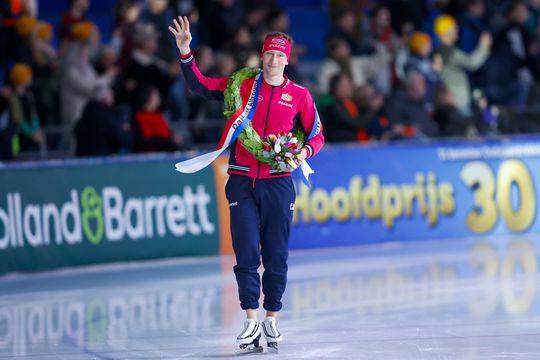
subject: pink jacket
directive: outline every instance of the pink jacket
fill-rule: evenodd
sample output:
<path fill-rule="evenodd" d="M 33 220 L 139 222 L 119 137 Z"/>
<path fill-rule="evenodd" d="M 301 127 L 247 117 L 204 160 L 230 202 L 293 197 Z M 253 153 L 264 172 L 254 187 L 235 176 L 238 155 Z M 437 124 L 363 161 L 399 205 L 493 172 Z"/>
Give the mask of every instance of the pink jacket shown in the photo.
<path fill-rule="evenodd" d="M 271 86 L 263 80 L 260 88 L 258 102 L 252 121 L 253 127 L 262 138 L 272 134 L 276 134 L 281 131 L 286 132 L 293 132 L 297 126 L 302 126 L 305 132 L 309 135 L 314 127 L 318 125 L 317 134 L 303 145 L 308 151 L 308 158 L 318 153 L 324 143 L 324 138 L 314 101 L 307 89 L 286 78 L 281 86 Z M 223 101 L 228 78 L 207 78 L 197 68 L 192 52 L 185 56 L 180 55 L 183 73 L 190 89 L 200 95 L 208 99 L 219 100 Z M 273 169 L 268 165 L 261 163 L 244 148 L 240 141 L 235 141 L 230 148 L 230 153 L 228 173 L 248 176 L 254 178 L 270 178 L 282 176 L 290 176 L 290 172 L 283 172 Z M 240 91 L 245 105 L 251 92 L 255 79 L 248 79 L 243 82 Z"/>

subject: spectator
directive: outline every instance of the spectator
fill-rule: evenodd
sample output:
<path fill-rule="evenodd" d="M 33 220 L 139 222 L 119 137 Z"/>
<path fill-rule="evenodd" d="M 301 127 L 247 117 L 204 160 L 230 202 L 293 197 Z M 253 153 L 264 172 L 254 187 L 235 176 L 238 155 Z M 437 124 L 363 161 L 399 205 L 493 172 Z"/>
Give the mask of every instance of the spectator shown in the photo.
<path fill-rule="evenodd" d="M 325 93 L 329 93 L 329 83 L 332 76 L 342 72 L 350 75 L 356 88 L 366 84 L 370 81 L 377 72 L 382 71 L 387 68 L 390 57 L 386 51 L 382 50 L 372 55 L 356 56 L 352 56 L 347 42 L 342 39 L 337 38 L 328 40 L 327 47 L 327 57 L 321 67 L 319 74 L 319 91 Z"/>
<path fill-rule="evenodd" d="M 0 86 L 3 86 L 5 82 L 5 77 L 8 65 L 15 57 L 14 52 L 17 48 L 17 37 L 15 29 L 16 20 L 23 14 L 24 9 L 19 2 L 5 1 L 0 1 Z"/>
<path fill-rule="evenodd" d="M 459 48 L 465 52 L 470 53 L 477 47 L 481 34 L 488 31 L 488 25 L 484 22 L 485 8 L 484 0 L 469 0 L 466 5 L 466 12 L 459 17 Z"/>
<path fill-rule="evenodd" d="M 32 43 L 33 37 L 32 35 L 38 23 L 36 19 L 30 16 L 25 15 L 16 20 L 15 28 L 17 36 L 13 51 L 14 51 L 13 58 L 14 61 L 28 64 L 32 64 L 33 61 L 32 56 Z"/>
<path fill-rule="evenodd" d="M 540 33 L 540 0 L 530 0 L 528 3 L 529 12 L 529 16 L 525 24 L 525 26 L 531 35 L 533 37 L 537 37 Z"/>
<path fill-rule="evenodd" d="M 77 122 L 80 117 L 85 106 L 98 88 L 109 86 L 116 75 L 116 70 L 112 70 L 103 75 L 99 76 L 93 67 L 90 61 L 90 37 L 94 26 L 88 22 L 77 24 L 73 29 L 73 41 L 67 44 L 66 48 L 66 52 L 61 61 L 60 84 L 60 109 L 62 122 L 67 125 L 72 126 Z"/>
<path fill-rule="evenodd" d="M 438 123 L 442 136 L 461 137 L 465 136 L 469 137 L 477 134 L 478 132 L 475 126 L 474 116 L 466 116 L 457 108 L 455 99 L 452 92 L 444 86 L 440 86 L 436 93 L 435 100 L 435 107 L 434 120 Z"/>
<path fill-rule="evenodd" d="M 178 150 L 183 147 L 185 142 L 182 137 L 173 133 L 161 109 L 161 98 L 158 89 L 146 83 L 138 89 L 137 94 L 138 103 L 141 104 L 135 114 L 135 148 L 137 152 L 148 152 L 171 151 Z"/>
<path fill-rule="evenodd" d="M 73 30 L 73 26 L 81 22 L 87 21 L 86 14 L 90 6 L 90 0 L 69 0 L 69 9 L 62 16 L 60 22 L 60 26 L 59 33 L 61 41 L 70 40 L 72 39 Z"/>
<path fill-rule="evenodd" d="M 437 36 L 437 32 L 435 28 L 435 23 L 437 18 L 442 15 L 448 13 L 449 7 L 452 1 L 448 0 L 434 0 L 428 2 L 428 12 L 426 16 L 420 29 L 423 32 L 427 33 L 433 40 L 434 47 L 438 47 L 440 39 Z"/>
<path fill-rule="evenodd" d="M 333 76 L 330 81 L 330 98 L 329 103 L 324 106 L 322 110 L 322 120 L 325 131 L 325 139 L 329 142 L 346 142 L 367 141 L 368 137 L 365 128 L 370 118 L 369 116 L 362 116 L 356 104 L 353 100 L 354 91 L 352 81 L 349 75 L 344 73 L 340 73 Z"/>
<path fill-rule="evenodd" d="M 399 37 L 396 35 L 391 25 L 391 14 L 389 10 L 386 6 L 381 5 L 375 9 L 370 26 L 371 40 L 371 45 L 378 49 L 383 49 L 391 55 L 391 59 L 386 67 L 376 73 L 373 81 L 378 91 L 382 92 L 383 94 L 388 95 L 391 91 L 394 80 L 393 65 L 393 59 L 395 54 L 401 45 Z"/>
<path fill-rule="evenodd" d="M 173 22 L 174 16 L 173 10 L 168 5 L 168 0 L 146 0 L 146 8 L 141 12 L 139 20 L 143 23 L 148 23 L 153 25 L 154 29 L 166 29 L 167 26 Z M 177 60 L 177 51 L 174 39 L 169 36 L 157 36 L 157 48 L 155 54 L 158 58 L 168 63 Z"/>
<path fill-rule="evenodd" d="M 140 14 L 140 5 L 138 1 L 134 0 L 124 0 L 122 1 L 118 1 L 115 7 L 115 23 L 112 38 L 112 43 L 119 57 L 118 64 L 119 68 L 124 71 L 131 58 L 134 47 L 134 36 L 136 24 L 138 21 Z"/>
<path fill-rule="evenodd" d="M 12 125 L 9 120 L 9 102 L 10 90 L 7 88 L 0 88 L 0 161 L 12 160 L 14 156 L 13 142 L 14 134 L 14 130 Z"/>
<path fill-rule="evenodd" d="M 507 12 L 508 25 L 496 36 L 494 46 L 493 55 L 487 65 L 485 73 L 486 94 L 491 103 L 522 108 L 526 105 L 530 87 L 533 83 L 533 79 L 537 81 L 540 79 L 537 61 L 538 54 L 536 40 L 526 29 L 525 24 L 529 15 L 526 3 L 522 1 L 516 0 L 510 3 Z"/>
<path fill-rule="evenodd" d="M 440 40 L 441 44 L 437 49 L 437 53 L 442 57 L 443 67 L 441 73 L 441 78 L 443 83 L 453 95 L 456 101 L 456 105 L 461 112 L 465 115 L 470 115 L 471 111 L 471 92 L 468 78 L 467 71 L 477 70 L 484 64 L 489 55 L 492 42 L 492 36 L 488 33 L 483 33 L 475 50 L 468 55 L 456 47 L 458 32 L 457 24 L 454 18 L 448 15 L 442 15 L 435 20 L 435 31 Z"/>
<path fill-rule="evenodd" d="M 201 43 L 209 46 L 214 50 L 222 50 L 227 42 L 242 23 L 243 13 L 240 0 L 211 0 L 201 13 L 200 25 L 199 27 Z"/>
<path fill-rule="evenodd" d="M 438 135 L 438 126 L 430 117 L 425 108 L 426 84 L 425 79 L 421 74 L 412 72 L 407 75 L 404 85 L 404 91 L 399 91 L 391 97 L 386 105 L 385 110 L 391 125 L 392 132 L 398 134 L 404 138 L 413 138 L 434 137 Z"/>
<path fill-rule="evenodd" d="M 332 39 L 336 38 L 345 41 L 349 47 L 352 55 L 356 56 L 369 54 L 373 52 L 373 48 L 369 46 L 366 39 L 363 39 L 359 30 L 360 28 L 357 18 L 353 10 L 348 7 L 344 7 L 337 10 L 332 20 L 332 26 L 327 36 L 327 44 Z"/>
<path fill-rule="evenodd" d="M 103 156 L 127 152 L 132 148 L 133 137 L 130 124 L 123 121 L 116 111 L 114 105 L 114 99 L 112 91 L 107 87 L 97 88 L 95 93 L 84 109 L 81 118 L 77 123 L 74 130 L 76 141 L 76 155 L 80 157 L 83 156 Z"/>
<path fill-rule="evenodd" d="M 392 130 L 390 127 L 390 122 L 384 113 L 385 99 L 383 95 L 377 92 L 373 86 L 369 85 L 364 85 L 357 90 L 356 98 L 358 99 L 358 107 L 361 114 L 368 119 L 366 129 L 370 139 L 387 140 L 393 137 Z"/>
<path fill-rule="evenodd" d="M 418 0 L 401 0 L 399 1 L 392 1 L 388 2 L 392 16 L 393 21 L 392 21 L 395 31 L 403 35 L 411 29 L 421 29 L 422 24 L 427 14 L 428 10 L 426 1 Z"/>
<path fill-rule="evenodd" d="M 226 45 L 227 49 L 235 58 L 236 62 L 242 66 L 246 63 L 253 49 L 253 44 L 254 46 L 252 35 L 249 29 L 246 25 L 242 25 L 236 30 L 231 39 L 233 39 Z"/>
<path fill-rule="evenodd" d="M 277 0 L 260 0 L 256 1 L 248 0 L 241 0 L 243 11 L 246 19 L 245 23 L 249 28 L 253 30 L 255 34 L 261 34 L 265 32 L 264 26 L 267 18 L 271 17 L 271 14 L 278 10 Z"/>
<path fill-rule="evenodd" d="M 432 49 L 433 51 L 431 38 L 425 33 L 419 32 L 415 32 L 411 37 L 409 44 L 409 56 L 406 61 L 404 68 L 406 75 L 412 72 L 416 72 L 423 75 L 427 84 L 426 101 L 427 105 L 429 106 L 433 104 L 435 91 L 440 82 L 440 74 L 443 65 L 441 56 L 439 54 L 435 54 L 431 60 Z"/>
<path fill-rule="evenodd" d="M 58 68 L 58 54 L 52 43 L 53 28 L 51 24 L 39 21 L 36 26 L 32 35 L 32 62 L 34 73 L 34 84 L 33 88 L 36 100 L 37 111 L 40 119 L 43 125 L 49 125 L 57 122 L 58 116 L 58 103 L 59 89 L 57 72 Z"/>
<path fill-rule="evenodd" d="M 63 14 L 60 24 L 60 54 L 64 54 L 70 41 L 79 41 L 80 36 L 77 32 L 84 28 L 78 25 L 90 23 L 86 16 L 86 14 L 90 6 L 90 0 L 69 0 L 69 10 Z M 100 39 L 101 35 L 97 26 L 92 26 L 90 34 L 88 36 L 88 40 L 90 52 L 90 57 L 94 59 L 100 46 Z"/>
<path fill-rule="evenodd" d="M 21 151 L 37 151 L 46 145 L 45 137 L 41 129 L 33 95 L 30 90 L 32 83 L 32 70 L 27 64 L 17 63 L 11 69 L 8 75 L 10 83 L 9 108 L 9 114 L 11 126 L 14 130 L 16 135 L 15 141 L 18 142 Z"/>
<path fill-rule="evenodd" d="M 137 24 L 134 37 L 135 43 L 135 50 L 133 51 L 132 58 L 126 69 L 126 86 L 130 96 L 132 106 L 135 107 L 137 103 L 135 99 L 135 93 L 137 89 L 145 84 L 149 84 L 157 88 L 160 92 L 161 98 L 166 98 L 170 87 L 178 72 L 170 73 L 167 63 L 155 56 L 158 46 L 157 39 L 159 35 L 152 24 Z"/>

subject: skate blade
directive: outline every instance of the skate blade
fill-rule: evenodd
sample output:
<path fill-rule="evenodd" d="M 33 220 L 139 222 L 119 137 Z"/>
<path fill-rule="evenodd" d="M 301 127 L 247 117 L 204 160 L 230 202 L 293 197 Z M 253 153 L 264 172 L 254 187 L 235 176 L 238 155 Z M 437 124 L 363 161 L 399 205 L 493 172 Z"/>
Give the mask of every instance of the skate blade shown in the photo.
<path fill-rule="evenodd" d="M 274 354 L 278 354 L 278 344 L 276 342 L 272 342 L 267 344 L 267 349 L 268 353 Z"/>
<path fill-rule="evenodd" d="M 262 353 L 263 351 L 263 347 L 261 346 L 254 346 L 252 347 L 248 347 L 239 349 L 236 351 L 236 355 L 246 355 L 251 354 Z"/>

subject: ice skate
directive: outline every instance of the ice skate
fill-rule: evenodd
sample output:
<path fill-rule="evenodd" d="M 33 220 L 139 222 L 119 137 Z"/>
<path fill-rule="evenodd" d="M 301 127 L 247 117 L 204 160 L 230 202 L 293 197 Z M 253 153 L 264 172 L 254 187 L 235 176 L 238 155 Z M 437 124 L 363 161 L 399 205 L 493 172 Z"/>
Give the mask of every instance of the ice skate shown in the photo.
<path fill-rule="evenodd" d="M 263 321 L 262 326 L 263 332 L 266 339 L 268 348 L 268 352 L 278 353 L 278 342 L 282 342 L 282 337 L 277 328 L 276 322 L 275 318 L 268 317 Z"/>
<path fill-rule="evenodd" d="M 244 329 L 237 338 L 236 341 L 239 346 L 239 349 L 236 354 L 258 353 L 263 351 L 263 347 L 259 345 L 259 340 L 261 336 L 261 325 L 259 322 L 252 319 L 247 319 L 244 324 Z"/>

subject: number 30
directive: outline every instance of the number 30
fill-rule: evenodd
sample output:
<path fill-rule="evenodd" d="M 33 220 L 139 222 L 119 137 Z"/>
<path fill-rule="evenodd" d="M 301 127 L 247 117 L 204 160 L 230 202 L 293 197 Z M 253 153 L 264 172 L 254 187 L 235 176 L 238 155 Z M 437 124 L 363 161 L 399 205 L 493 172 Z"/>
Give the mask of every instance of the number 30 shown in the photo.
<path fill-rule="evenodd" d="M 507 160 L 502 163 L 495 178 L 494 173 L 486 163 L 481 161 L 474 161 L 465 165 L 460 173 L 461 180 L 474 191 L 474 207 L 467 216 L 466 223 L 471 230 L 477 233 L 484 233 L 489 231 L 498 223 L 498 209 L 508 228 L 513 231 L 518 232 L 527 229 L 532 223 L 535 217 L 536 203 L 535 193 L 530 173 L 524 163 L 519 160 Z M 512 208 L 512 188 L 514 184 L 519 194 L 517 209 Z"/>

